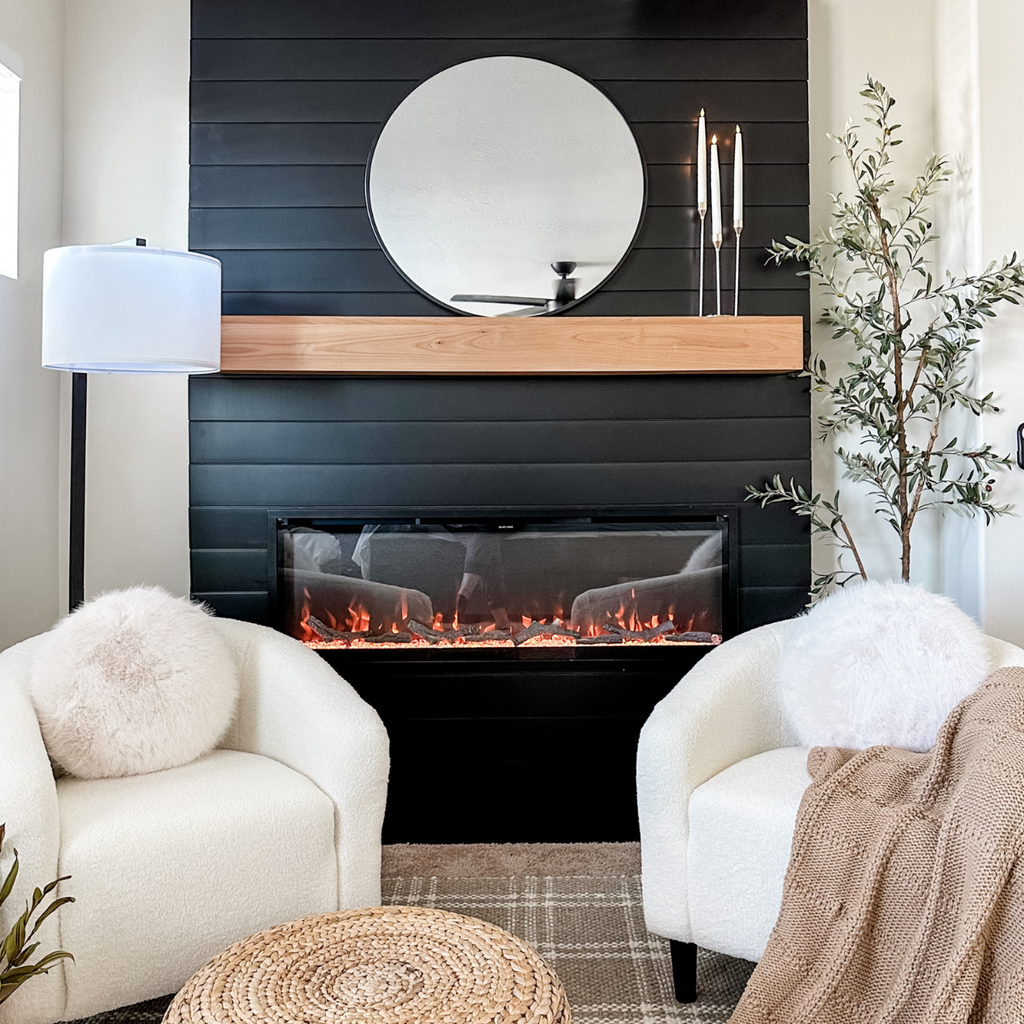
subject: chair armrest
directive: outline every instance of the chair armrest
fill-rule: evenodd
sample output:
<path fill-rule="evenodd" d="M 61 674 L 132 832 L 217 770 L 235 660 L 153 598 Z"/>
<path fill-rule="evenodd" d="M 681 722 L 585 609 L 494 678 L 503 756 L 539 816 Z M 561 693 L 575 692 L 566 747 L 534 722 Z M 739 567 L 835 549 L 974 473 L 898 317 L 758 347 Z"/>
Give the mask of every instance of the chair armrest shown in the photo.
<path fill-rule="evenodd" d="M 316 653 L 294 639 L 268 628 L 229 619 L 216 619 L 218 629 L 233 650 L 239 668 L 240 696 L 235 718 L 220 747 L 264 755 L 285 764 L 314 782 L 335 804 L 335 839 L 338 861 L 338 889 L 339 909 L 380 905 L 381 830 L 386 800 L 389 760 L 387 731 L 374 709 Z"/>
<path fill-rule="evenodd" d="M 985 641 L 991 672 L 1004 667 L 1019 666 L 1024 666 L 1024 649 L 1005 641 L 989 636 L 985 636 Z"/>
<path fill-rule="evenodd" d="M 5 936 L 37 886 L 41 887 L 59 876 L 60 829 L 56 785 L 29 693 L 29 681 L 34 658 L 46 639 L 45 635 L 29 639 L 0 653 L 0 823 L 6 823 L 6 838 L 0 865 L 0 883 L 6 877 L 16 848 L 19 855 L 19 876 L 11 895 L 0 912 L 0 940 Z M 66 1002 L 64 962 L 60 962 L 46 975 L 31 979 L 0 1007 L 0 1020 L 22 1023 L 63 1019 Z M 66 906 L 47 919 L 37 935 L 44 953 L 60 947 L 60 915 L 74 912 L 73 906 Z M 74 880 L 61 886 L 60 894 L 74 894 Z"/>
<path fill-rule="evenodd" d="M 791 627 L 788 621 L 761 627 L 731 639 L 706 655 L 655 708 L 641 731 L 638 749 L 637 780 L 645 916 L 649 928 L 655 933 L 682 941 L 690 941 L 687 866 L 689 797 L 696 788 L 726 768 L 746 758 L 771 749 L 796 744 L 776 698 L 774 682 L 781 650 L 781 640 Z"/>

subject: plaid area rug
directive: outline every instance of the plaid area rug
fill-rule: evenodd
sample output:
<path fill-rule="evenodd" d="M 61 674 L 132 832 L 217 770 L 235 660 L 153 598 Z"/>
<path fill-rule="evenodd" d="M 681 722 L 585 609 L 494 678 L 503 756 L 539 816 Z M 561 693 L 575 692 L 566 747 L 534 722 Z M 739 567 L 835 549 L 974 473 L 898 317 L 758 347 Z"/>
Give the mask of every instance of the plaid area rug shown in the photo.
<path fill-rule="evenodd" d="M 693 1004 L 677 1004 L 673 995 L 668 941 L 649 933 L 644 925 L 639 875 L 572 877 L 528 876 L 499 878 L 396 877 L 384 879 L 384 903 L 439 908 L 487 920 L 524 939 L 536 949 L 563 982 L 576 1024 L 717 1024 L 728 1019 L 755 965 L 700 949 L 698 968 L 698 1000 Z"/>
<path fill-rule="evenodd" d="M 698 965 L 698 1000 L 693 1004 L 677 1004 L 673 996 L 668 941 L 649 933 L 644 925 L 639 874 L 633 872 L 597 875 L 528 873 L 539 864 L 527 862 L 525 871 L 514 861 L 504 860 L 519 873 L 498 877 L 470 872 L 462 862 L 450 865 L 459 874 L 430 874 L 400 870 L 419 865 L 405 857 L 386 859 L 382 898 L 385 904 L 422 906 L 452 911 L 492 922 L 532 944 L 563 981 L 572 1010 L 574 1024 L 716 1024 L 727 1021 L 753 969 L 752 963 L 700 950 Z M 168 996 L 87 1018 L 87 1024 L 158 1024 L 172 997 Z M 549 854 L 543 867 L 566 868 Z M 606 851 L 603 864 L 616 871 L 620 864 L 609 864 Z M 486 871 L 496 867 L 492 850 L 491 862 L 483 866 Z M 633 867 L 631 855 L 621 866 Z M 431 869 L 448 867 L 443 861 Z"/>

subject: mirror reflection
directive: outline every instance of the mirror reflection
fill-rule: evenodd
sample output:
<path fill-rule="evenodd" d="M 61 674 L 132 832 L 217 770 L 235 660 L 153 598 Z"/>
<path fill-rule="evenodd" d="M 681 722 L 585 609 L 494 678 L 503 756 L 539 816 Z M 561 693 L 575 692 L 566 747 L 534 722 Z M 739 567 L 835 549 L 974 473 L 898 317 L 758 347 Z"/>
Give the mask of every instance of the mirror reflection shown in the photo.
<path fill-rule="evenodd" d="M 449 68 L 420 85 L 399 106 L 381 131 L 367 170 L 367 201 L 375 231 L 389 257 L 412 284 L 439 303 L 466 313 L 489 316 L 529 316 L 560 311 L 598 288 L 615 270 L 629 250 L 639 228 L 645 201 L 644 167 L 633 132 L 614 104 L 595 86 L 562 67 L 532 58 L 502 56 L 476 59 Z"/>

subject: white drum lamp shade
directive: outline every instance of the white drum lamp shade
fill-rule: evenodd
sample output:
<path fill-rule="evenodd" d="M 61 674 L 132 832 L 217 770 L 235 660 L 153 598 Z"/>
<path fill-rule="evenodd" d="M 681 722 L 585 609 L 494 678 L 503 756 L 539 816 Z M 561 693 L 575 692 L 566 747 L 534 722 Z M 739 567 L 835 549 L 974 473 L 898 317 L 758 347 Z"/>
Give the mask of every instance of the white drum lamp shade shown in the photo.
<path fill-rule="evenodd" d="M 87 245 L 56 248 L 44 253 L 43 268 L 42 366 L 76 372 L 179 373 L 209 373 L 220 369 L 221 265 L 217 259 L 202 254 L 128 245 Z"/>

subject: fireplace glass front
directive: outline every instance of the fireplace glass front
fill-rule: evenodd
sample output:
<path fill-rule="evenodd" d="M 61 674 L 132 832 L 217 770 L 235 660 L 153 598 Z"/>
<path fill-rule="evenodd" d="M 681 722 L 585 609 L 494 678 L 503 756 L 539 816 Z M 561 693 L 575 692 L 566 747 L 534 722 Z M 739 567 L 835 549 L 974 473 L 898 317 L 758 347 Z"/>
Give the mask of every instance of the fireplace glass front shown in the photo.
<path fill-rule="evenodd" d="M 628 519 L 599 517 L 421 518 L 370 522 L 291 516 L 275 519 L 276 595 L 279 623 L 285 631 L 317 649 L 412 650 L 458 648 L 466 650 L 675 645 L 708 646 L 722 642 L 729 531 L 725 517 Z"/>

